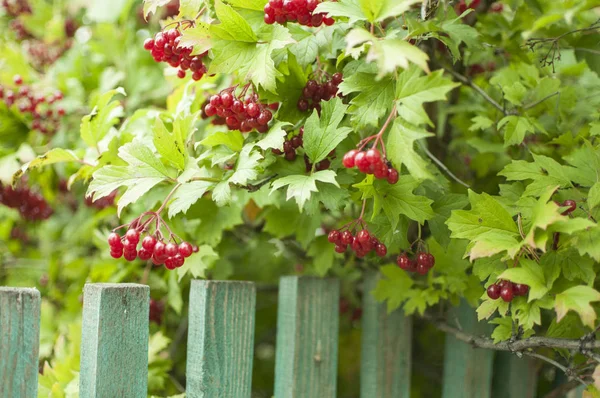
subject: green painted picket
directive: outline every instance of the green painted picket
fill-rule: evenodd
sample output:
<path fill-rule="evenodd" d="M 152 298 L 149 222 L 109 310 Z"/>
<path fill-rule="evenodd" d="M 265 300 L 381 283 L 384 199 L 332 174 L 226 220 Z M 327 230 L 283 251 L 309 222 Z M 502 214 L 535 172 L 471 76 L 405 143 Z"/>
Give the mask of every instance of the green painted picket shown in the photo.
<path fill-rule="evenodd" d="M 230 281 L 197 281 L 191 282 L 187 350 L 187 398 L 249 398 L 251 393 L 256 291 L 254 283 Z M 84 300 L 81 351 L 80 397 L 125 397 L 129 398 L 146 397 L 148 368 L 148 338 L 149 286 L 134 284 L 87 284 L 84 289 Z M 339 309 L 339 280 L 289 276 L 280 280 L 276 351 L 275 398 L 336 398 L 337 384 Z M 360 398 L 410 398 L 412 321 L 399 310 L 388 314 L 385 305 L 375 301 L 370 293 L 375 287 L 380 276 L 376 273 L 368 273 L 364 283 L 363 323 L 361 349 Z M 510 353 L 499 353 L 476 349 L 447 334 L 444 363 L 443 398 L 535 398 L 537 371 L 533 362 Z M 37 396 L 40 296 L 36 289 L 0 287 L 0 398 L 29 398 Z M 450 312 L 448 322 L 470 333 L 489 334 L 488 326 L 477 322 L 473 309 L 463 304 Z M 568 398 L 580 398 L 583 392 L 573 390 Z"/>

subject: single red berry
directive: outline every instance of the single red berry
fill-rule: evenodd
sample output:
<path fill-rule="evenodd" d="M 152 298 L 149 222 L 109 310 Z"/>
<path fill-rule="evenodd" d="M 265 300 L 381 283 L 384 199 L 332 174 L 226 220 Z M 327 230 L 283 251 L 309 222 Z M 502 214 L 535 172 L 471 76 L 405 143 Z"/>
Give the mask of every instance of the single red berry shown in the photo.
<path fill-rule="evenodd" d="M 431 253 L 427 253 L 428 260 L 427 264 L 430 269 L 435 265 L 435 258 Z"/>
<path fill-rule="evenodd" d="M 381 162 L 382 162 L 381 154 L 379 150 L 376 148 L 370 148 L 366 153 L 366 157 L 370 164 L 377 164 Z"/>
<path fill-rule="evenodd" d="M 347 245 L 341 244 L 343 245 L 336 244 L 335 247 L 335 251 L 338 253 L 344 253 L 346 251 L 347 247 Z"/>
<path fill-rule="evenodd" d="M 528 294 L 529 290 L 529 286 L 525 284 L 515 284 L 514 289 L 515 295 L 520 296 L 525 296 Z"/>
<path fill-rule="evenodd" d="M 138 230 L 136 229 L 130 229 L 126 232 L 125 237 L 130 243 L 137 245 L 138 241 L 139 243 L 140 234 Z"/>
<path fill-rule="evenodd" d="M 110 251 L 111 258 L 112 257 L 116 259 L 119 258 L 123 255 L 123 249 L 121 248 L 112 248 Z"/>
<path fill-rule="evenodd" d="M 165 247 L 165 254 L 170 257 L 175 256 L 177 253 L 178 255 L 178 247 L 173 243 L 167 243 Z"/>
<path fill-rule="evenodd" d="M 425 264 L 421 264 L 417 263 L 416 270 L 416 272 L 420 274 L 421 275 L 426 275 L 429 269 Z"/>
<path fill-rule="evenodd" d="M 397 170 L 393 168 L 389 168 L 388 170 L 388 174 L 387 179 L 388 183 L 393 185 L 397 183 L 399 179 L 399 174 Z"/>
<path fill-rule="evenodd" d="M 205 106 L 204 110 L 206 114 L 206 115 L 210 117 L 215 115 L 217 112 L 217 108 L 213 105 L 209 103 Z"/>
<path fill-rule="evenodd" d="M 121 237 L 117 233 L 113 232 L 109 234 L 108 239 L 109 246 L 114 247 L 122 247 Z"/>
<path fill-rule="evenodd" d="M 356 236 L 358 240 L 361 245 L 366 243 L 370 241 L 370 237 L 371 237 L 368 231 L 366 229 L 358 232 Z"/>
<path fill-rule="evenodd" d="M 132 242 L 127 239 L 124 239 L 123 242 L 123 246 L 125 251 L 131 251 L 136 250 L 136 248 L 137 244 Z"/>
<path fill-rule="evenodd" d="M 495 300 L 499 298 L 500 296 L 501 289 L 499 285 L 495 284 L 491 284 L 493 285 L 488 286 L 487 290 L 487 294 L 490 299 Z"/>
<path fill-rule="evenodd" d="M 19 75 L 14 75 L 13 78 L 13 82 L 17 85 L 21 85 L 23 82 L 23 80 L 21 76 Z"/>
<path fill-rule="evenodd" d="M 342 162 L 344 167 L 349 168 L 353 168 L 355 165 L 355 158 L 359 151 L 355 149 L 353 149 L 346 153 L 343 158 Z"/>
<path fill-rule="evenodd" d="M 189 257 L 193 253 L 193 249 L 191 244 L 187 242 L 184 241 L 179 244 L 178 250 L 179 254 L 185 258 Z"/>
<path fill-rule="evenodd" d="M 337 244 L 341 243 L 341 233 L 337 230 L 333 230 L 329 232 L 328 237 L 328 241 L 331 243 Z"/>
<path fill-rule="evenodd" d="M 354 238 L 351 232 L 346 230 L 342 233 L 341 240 L 342 244 L 348 245 L 352 243 Z"/>
<path fill-rule="evenodd" d="M 366 153 L 363 151 L 359 151 L 355 156 L 355 164 L 356 166 L 361 172 L 366 173 L 368 170 L 370 164 L 366 157 Z"/>
<path fill-rule="evenodd" d="M 141 260 L 145 261 L 150 259 L 152 256 L 152 252 L 143 247 L 138 251 L 138 256 L 140 259 Z"/>
<path fill-rule="evenodd" d="M 514 294 L 512 286 L 512 284 L 506 284 L 505 286 L 501 287 L 500 293 L 500 297 L 501 297 L 503 301 L 508 302 L 512 301 L 513 299 Z"/>
<path fill-rule="evenodd" d="M 566 200 L 562 203 L 562 207 L 569 207 L 561 213 L 563 214 L 561 215 L 567 215 L 571 213 L 575 210 L 577 206 L 575 201 L 571 200 Z"/>
<path fill-rule="evenodd" d="M 401 269 L 405 270 L 409 270 L 411 267 L 411 260 L 404 252 L 397 257 L 397 264 Z"/>
<path fill-rule="evenodd" d="M 174 258 L 170 256 L 171 257 L 167 257 L 167 258 L 164 262 L 166 268 L 170 270 L 172 270 L 176 268 L 176 264 Z"/>
<path fill-rule="evenodd" d="M 357 254 L 362 251 L 362 248 L 360 242 L 357 237 L 353 237 L 351 244 L 351 249 L 357 253 Z"/>
<path fill-rule="evenodd" d="M 427 266 L 428 264 L 428 258 L 427 253 L 423 252 L 419 252 L 416 257 L 417 265 L 423 264 L 423 265 Z"/>
<path fill-rule="evenodd" d="M 343 77 L 342 73 L 338 72 L 337 72 L 333 74 L 332 77 L 331 81 L 336 85 L 338 85 L 342 82 L 343 78 Z"/>
<path fill-rule="evenodd" d="M 155 244 L 153 252 L 154 257 L 155 256 L 159 259 L 165 256 L 166 256 L 166 246 L 163 242 L 159 241 Z"/>
<path fill-rule="evenodd" d="M 151 38 L 149 38 L 145 40 L 143 45 L 144 49 L 148 50 L 152 50 L 155 44 L 153 39 Z"/>
<path fill-rule="evenodd" d="M 220 95 L 212 95 L 209 100 L 211 106 L 217 107 L 221 106 L 222 103 Z"/>
<path fill-rule="evenodd" d="M 155 252 L 154 251 L 155 246 L 157 242 L 155 238 L 152 236 L 146 236 L 142 241 L 142 247 L 151 253 Z"/>
<path fill-rule="evenodd" d="M 297 136 L 292 137 L 290 141 L 292 147 L 294 148 L 298 148 L 302 146 L 303 144 L 303 139 L 301 136 L 297 135 Z"/>
<path fill-rule="evenodd" d="M 228 92 L 225 92 L 220 95 L 222 104 L 225 108 L 229 108 L 232 106 L 234 98 L 232 94 Z"/>
<path fill-rule="evenodd" d="M 380 257 L 384 257 L 387 253 L 387 247 L 385 246 L 386 245 L 381 243 L 375 246 L 376 255 Z"/>
<path fill-rule="evenodd" d="M 199 247 L 196 245 L 192 245 L 193 254 L 194 253 L 200 252 L 199 251 Z"/>
<path fill-rule="evenodd" d="M 174 264 L 176 268 L 183 266 L 183 265 L 185 261 L 184 257 L 179 253 L 174 256 L 173 257 Z"/>
<path fill-rule="evenodd" d="M 134 248 L 134 250 L 125 250 L 124 253 L 124 258 L 128 261 L 134 261 L 137 257 L 137 252 Z"/>
<path fill-rule="evenodd" d="M 186 74 L 185 70 L 179 69 L 177 73 L 177 77 L 181 79 L 185 78 Z"/>

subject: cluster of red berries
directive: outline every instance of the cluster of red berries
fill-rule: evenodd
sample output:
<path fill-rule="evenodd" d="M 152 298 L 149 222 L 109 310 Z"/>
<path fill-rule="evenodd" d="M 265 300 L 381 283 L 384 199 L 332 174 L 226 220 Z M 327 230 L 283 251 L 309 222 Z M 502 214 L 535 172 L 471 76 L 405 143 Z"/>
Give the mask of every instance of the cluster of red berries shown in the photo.
<path fill-rule="evenodd" d="M 529 291 L 529 286 L 525 284 L 518 284 L 505 280 L 501 280 L 487 287 L 487 294 L 490 299 L 495 300 L 499 298 L 506 302 L 511 302 L 515 296 L 526 296 Z"/>
<path fill-rule="evenodd" d="M 85 206 L 90 207 L 100 210 L 113 206 L 118 191 L 114 190 L 108 195 L 94 201 L 91 196 L 85 196 Z"/>
<path fill-rule="evenodd" d="M 297 135 L 287 136 L 283 144 L 283 150 L 272 148 L 272 152 L 276 155 L 283 155 L 289 161 L 294 161 L 297 156 L 296 150 L 303 146 L 303 134 L 305 128 L 301 127 Z"/>
<path fill-rule="evenodd" d="M 72 45 L 72 40 L 68 40 L 64 42 L 47 43 L 42 40 L 35 39 L 27 41 L 27 45 L 26 46 L 31 62 L 35 69 L 40 71 L 57 61 Z"/>
<path fill-rule="evenodd" d="M 376 179 L 386 179 L 391 184 L 396 184 L 399 179 L 399 172 L 383 157 L 378 149 L 373 147 L 366 151 L 362 151 L 355 149 L 348 152 L 344 155 L 342 163 L 347 168 L 352 168 L 356 166 L 362 173 L 373 174 Z"/>
<path fill-rule="evenodd" d="M 320 112 L 321 107 L 319 102 L 323 100 L 327 101 L 336 96 L 338 92 L 338 85 L 343 81 L 343 76 L 340 72 L 336 72 L 329 80 L 320 84 L 313 80 L 308 80 L 302 92 L 302 94 L 297 104 L 298 109 L 303 112 L 313 108 Z"/>
<path fill-rule="evenodd" d="M 133 261 L 137 258 L 144 261 L 151 260 L 156 265 L 160 265 L 164 264 L 167 269 L 171 270 L 180 267 L 184 264 L 185 258 L 189 257 L 193 253 L 198 251 L 198 247 L 184 241 L 177 245 L 174 243 L 167 243 L 150 235 L 145 236 L 141 243 L 141 247 L 138 251 L 137 246 L 140 241 L 140 230 L 130 228 L 123 237 L 115 232 L 109 233 L 108 240 L 110 248 L 110 253 L 113 258 L 119 258 L 122 256 L 128 261 Z"/>
<path fill-rule="evenodd" d="M 22 41 L 26 39 L 32 38 L 33 36 L 26 28 L 23 23 L 20 19 L 14 19 L 10 21 L 9 26 L 10 28 L 15 34 L 17 41 Z"/>
<path fill-rule="evenodd" d="M 16 17 L 22 14 L 31 14 L 32 10 L 27 0 L 2 0 L 2 7 L 4 8 L 7 15 L 12 17 Z"/>
<path fill-rule="evenodd" d="M 54 103 L 63 99 L 63 94 L 59 91 L 51 95 L 47 96 L 35 93 L 33 87 L 23 84 L 22 76 L 16 75 L 12 78 L 14 83 L 19 89 L 15 92 L 0 86 L 0 97 L 8 107 L 16 105 L 19 111 L 25 115 L 30 114 L 32 118 L 31 125 L 31 130 L 36 130 L 44 134 L 54 132 L 59 126 L 61 117 L 65 115 L 65 110 L 60 107 L 55 108 Z"/>
<path fill-rule="evenodd" d="M 558 206 L 563 207 L 568 207 L 560 214 L 564 215 L 568 215 L 572 213 L 572 212 L 576 210 L 577 206 L 576 202 L 572 200 L 566 200 L 562 203 L 555 202 Z"/>
<path fill-rule="evenodd" d="M 290 21 L 296 21 L 301 25 L 312 27 L 317 27 L 324 23 L 325 25 L 329 26 L 333 25 L 335 21 L 321 13 L 313 13 L 320 1 L 321 0 L 269 0 L 264 9 L 265 14 L 264 19 L 265 23 L 272 24 L 276 22 L 280 24 L 284 24 Z"/>
<path fill-rule="evenodd" d="M 154 38 L 149 38 L 144 41 L 144 49 L 150 51 L 153 57 L 156 62 L 165 62 L 175 68 L 179 68 L 177 75 L 180 78 L 185 78 L 188 68 L 192 73 L 192 78 L 197 81 L 201 79 L 208 69 L 203 63 L 202 58 L 207 55 L 207 52 L 197 55 L 192 55 L 193 47 L 185 47 L 180 44 L 181 38 L 181 33 L 176 29 L 170 29 L 164 32 L 159 32 L 155 34 Z"/>
<path fill-rule="evenodd" d="M 26 187 L 20 187 L 14 188 L 11 186 L 5 186 L 0 182 L 0 203 L 8 207 L 18 209 L 19 212 L 22 218 L 31 221 L 43 220 L 49 218 L 53 213 L 52 209 L 41 194 L 32 191 Z"/>
<path fill-rule="evenodd" d="M 468 9 L 476 9 L 479 5 L 481 2 L 481 0 L 472 0 L 469 5 L 467 5 L 465 0 L 460 0 L 458 4 L 456 6 L 457 14 L 460 14 L 459 15 L 463 13 Z"/>
<path fill-rule="evenodd" d="M 406 253 L 402 253 L 398 256 L 396 261 L 398 266 L 402 269 L 411 272 L 416 272 L 422 275 L 427 274 L 430 269 L 432 269 L 435 264 L 435 257 L 431 253 L 423 252 L 418 252 L 413 260 Z"/>
<path fill-rule="evenodd" d="M 328 233 L 328 242 L 335 244 L 335 251 L 338 253 L 344 253 L 348 246 L 354 251 L 357 257 L 362 258 L 370 252 L 375 251 L 376 255 L 383 258 L 387 253 L 387 249 L 386 245 L 379 241 L 376 237 L 371 235 L 366 229 L 362 229 L 354 236 L 350 230 L 343 231 L 337 230 L 333 230 Z"/>
<path fill-rule="evenodd" d="M 268 131 L 268 123 L 272 119 L 273 115 L 270 109 L 277 109 L 278 104 L 263 104 L 258 101 L 258 94 L 253 94 L 248 96 L 243 100 L 235 95 L 235 87 L 230 87 L 217 94 L 210 97 L 209 102 L 205 104 L 203 111 L 209 117 L 216 115 L 225 119 L 225 123 L 230 130 L 239 130 L 243 133 L 248 133 L 255 129 L 262 134 Z"/>

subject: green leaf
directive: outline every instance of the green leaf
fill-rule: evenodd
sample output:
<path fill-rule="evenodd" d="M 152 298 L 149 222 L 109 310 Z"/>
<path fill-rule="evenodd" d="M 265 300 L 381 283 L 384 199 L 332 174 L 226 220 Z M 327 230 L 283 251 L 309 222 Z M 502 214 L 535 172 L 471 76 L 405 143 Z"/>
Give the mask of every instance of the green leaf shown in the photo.
<path fill-rule="evenodd" d="M 175 132 L 171 133 L 167 130 L 161 119 L 157 116 L 153 129 L 154 135 L 153 140 L 154 145 L 162 158 L 180 170 L 183 170 L 189 155 L 185 147 L 185 139 L 179 135 L 175 134 Z"/>
<path fill-rule="evenodd" d="M 201 8 L 205 3 L 205 0 L 179 0 L 179 16 L 182 17 L 194 18 L 198 13 Z"/>
<path fill-rule="evenodd" d="M 504 318 L 495 318 L 488 323 L 499 325 L 493 331 L 491 336 L 494 341 L 494 343 L 498 343 L 509 339 L 512 337 L 513 327 L 513 323 L 510 317 Z"/>
<path fill-rule="evenodd" d="M 314 13 L 327 13 L 331 17 L 344 17 L 349 19 L 349 24 L 351 25 L 358 21 L 366 20 L 367 18 L 362 10 L 358 0 L 341 0 L 336 2 L 321 2 L 314 11 Z"/>
<path fill-rule="evenodd" d="M 316 272 L 318 276 L 322 277 L 326 275 L 328 271 L 333 265 L 334 255 L 335 251 L 331 250 L 331 243 L 328 241 L 326 236 L 320 236 L 313 241 L 309 247 L 307 254 L 313 258 L 313 267 Z"/>
<path fill-rule="evenodd" d="M 326 158 L 330 152 L 336 148 L 338 144 L 346 138 L 351 130 L 349 127 L 339 127 L 347 108 L 337 96 L 336 98 L 322 103 L 322 108 L 320 118 L 315 110 L 309 118 L 308 118 L 304 126 L 303 146 L 312 164 L 314 164 Z"/>
<path fill-rule="evenodd" d="M 545 268 L 543 269 L 557 267 L 562 270 L 562 273 L 567 280 L 573 281 L 580 280 L 591 286 L 595 280 L 596 274 L 594 270 L 594 261 L 590 258 L 586 256 L 580 256 L 575 248 L 570 248 L 557 251 L 550 251 L 542 256 L 540 260 L 540 265 Z"/>
<path fill-rule="evenodd" d="M 219 257 L 217 253 L 213 249 L 213 248 L 207 245 L 201 245 L 198 252 L 187 258 L 186 259 L 184 265 L 178 268 L 177 269 L 178 283 L 182 280 L 185 275 L 189 274 L 194 278 L 203 278 L 205 272 Z"/>
<path fill-rule="evenodd" d="M 434 215 L 431 205 L 433 201 L 426 197 L 413 194 L 413 190 L 420 184 L 410 176 L 402 176 L 397 184 L 391 185 L 383 182 L 383 188 L 377 188 L 378 198 L 385 213 L 389 218 L 393 228 L 395 228 L 399 220 L 399 214 L 403 214 L 409 218 L 422 224 L 428 219 L 432 218 Z"/>
<path fill-rule="evenodd" d="M 511 145 L 518 145 L 522 143 L 525 137 L 526 133 L 534 133 L 535 131 L 533 124 L 525 117 L 511 115 L 505 117 L 498 122 L 498 129 L 505 127 L 504 136 L 504 146 L 507 147 Z"/>
<path fill-rule="evenodd" d="M 215 0 L 215 10 L 217 17 L 221 23 L 211 27 L 211 31 L 216 38 L 220 39 L 233 41 L 254 43 L 258 41 L 258 38 L 247 21 L 230 6 L 225 4 L 220 0 Z"/>
<path fill-rule="evenodd" d="M 81 162 L 78 156 L 72 151 L 60 148 L 54 148 L 30 161 L 24 164 L 13 176 L 13 181 L 16 181 L 29 170 L 52 164 L 67 162 Z"/>
<path fill-rule="evenodd" d="M 88 146 L 93 147 L 98 147 L 99 142 L 103 139 L 112 127 L 118 122 L 120 117 L 124 114 L 120 101 L 116 100 L 110 101 L 116 94 L 126 95 L 124 89 L 120 87 L 109 91 L 101 95 L 97 100 L 91 113 L 83 117 L 80 126 L 81 137 Z"/>
<path fill-rule="evenodd" d="M 276 121 L 270 128 L 268 132 L 256 145 L 262 149 L 267 150 L 273 148 L 279 149 L 283 149 L 283 144 L 285 140 L 287 133 L 283 128 L 292 124 L 287 122 Z"/>
<path fill-rule="evenodd" d="M 559 212 L 559 206 L 554 201 L 550 201 L 550 199 L 558 187 L 549 187 L 544 194 L 542 194 L 532 209 L 532 214 L 530 222 L 530 229 L 525 238 L 526 243 L 533 248 L 545 251 L 545 247 L 547 238 L 547 234 L 545 234 L 543 239 L 537 239 L 535 234 L 537 229 L 546 230 L 550 224 L 565 219 Z"/>
<path fill-rule="evenodd" d="M 259 11 L 263 11 L 264 7 L 267 2 L 267 0 L 226 0 L 229 4 L 235 7 L 240 8 L 254 10 Z"/>
<path fill-rule="evenodd" d="M 414 282 L 405 271 L 399 268 L 395 265 L 385 265 L 379 269 L 385 278 L 380 279 L 373 293 L 374 297 L 379 301 L 387 301 L 387 307 L 388 313 L 390 313 L 399 307 L 408 297 L 408 292 L 414 283 Z"/>
<path fill-rule="evenodd" d="M 187 211 L 186 218 L 190 220 L 201 220 L 199 225 L 190 225 L 189 235 L 194 237 L 197 244 L 205 244 L 216 247 L 223 238 L 225 231 L 230 230 L 235 226 L 243 223 L 242 214 L 242 204 L 233 202 L 228 206 L 219 206 L 212 200 L 206 197 L 202 197 Z"/>
<path fill-rule="evenodd" d="M 427 123 L 433 127 L 433 124 L 423 108 L 423 103 L 428 102 L 437 101 L 446 99 L 446 94 L 454 88 L 460 85 L 444 77 L 442 70 L 437 70 L 426 76 L 420 76 L 421 72 L 417 68 L 412 68 L 401 73 L 396 85 L 396 98 L 398 101 L 398 115 L 412 124 L 417 125 Z"/>
<path fill-rule="evenodd" d="M 118 151 L 119 157 L 125 161 L 131 166 L 148 167 L 153 169 L 160 173 L 165 177 L 169 177 L 169 174 L 166 168 L 155 155 L 150 148 L 138 142 L 131 142 L 120 147 Z"/>
<path fill-rule="evenodd" d="M 229 183 L 244 185 L 258 176 L 257 166 L 259 165 L 259 160 L 263 159 L 263 157 L 258 151 L 254 150 L 254 144 L 248 144 L 243 147 L 240 153 L 237 161 L 235 171 L 229 179 Z"/>
<path fill-rule="evenodd" d="M 191 26 L 182 31 L 182 35 L 180 41 L 180 45 L 188 47 L 193 47 L 193 54 L 200 54 L 211 49 L 212 45 L 212 41 L 210 39 L 210 31 L 211 25 L 200 21 L 196 21 L 195 26 Z"/>
<path fill-rule="evenodd" d="M 172 0 L 144 0 L 143 11 L 144 17 L 146 17 L 151 13 L 156 13 L 157 8 L 160 7 L 164 6 L 170 2 Z"/>
<path fill-rule="evenodd" d="M 573 187 L 569 177 L 570 169 L 568 166 L 564 166 L 560 164 L 553 159 L 542 155 L 533 154 L 534 162 L 529 162 L 518 160 L 514 160 L 509 164 L 498 174 L 504 176 L 509 180 L 515 181 L 534 180 L 527 187 L 524 194 L 526 196 L 540 196 L 547 190 L 548 186 L 558 186 L 562 188 Z"/>
<path fill-rule="evenodd" d="M 597 224 L 596 226 L 588 228 L 575 234 L 576 240 L 574 245 L 577 249 L 581 255 L 587 254 L 591 257 L 598 262 L 600 262 L 600 245 L 597 243 L 600 242 L 600 228 Z"/>
<path fill-rule="evenodd" d="M 370 125 L 375 126 L 379 125 L 379 119 L 387 113 L 394 99 L 395 85 L 395 80 L 391 77 L 385 77 L 379 80 L 375 80 L 375 75 L 362 72 L 357 72 L 345 77 L 343 81 L 339 86 L 340 92 L 345 96 L 351 93 L 358 93 L 350 102 L 350 106 L 347 111 L 352 115 L 352 123 L 358 127 Z"/>
<path fill-rule="evenodd" d="M 331 170 L 322 170 L 307 176 L 303 175 L 292 175 L 278 179 L 273 182 L 271 192 L 286 186 L 288 187 L 286 201 L 294 197 L 301 211 L 302 210 L 306 201 L 310 199 L 312 192 L 317 192 L 316 181 L 319 181 L 339 186 L 335 179 L 336 174 Z"/>
<path fill-rule="evenodd" d="M 237 130 L 233 130 L 226 132 L 216 132 L 209 135 L 199 143 L 202 145 L 209 147 L 214 147 L 218 145 L 223 145 L 236 152 L 241 152 L 244 142 L 244 138 L 242 134 Z"/>
<path fill-rule="evenodd" d="M 379 11 L 374 15 L 377 21 L 382 21 L 390 17 L 398 16 L 403 14 L 410 9 L 413 4 L 420 3 L 423 1 L 421 0 L 383 0 L 381 5 L 376 8 Z"/>
<path fill-rule="evenodd" d="M 404 122 L 398 117 L 394 122 L 387 139 L 387 154 L 389 161 L 390 159 L 399 171 L 403 163 L 411 175 L 417 180 L 434 179 L 434 177 L 428 169 L 428 164 L 414 149 L 415 141 L 433 136 L 433 134 L 417 127 L 411 126 Z"/>
<path fill-rule="evenodd" d="M 509 307 L 509 303 L 497 299 L 495 300 L 490 299 L 486 293 L 482 302 L 476 310 L 479 321 L 490 318 L 497 310 L 500 315 L 503 316 L 508 312 Z"/>
<path fill-rule="evenodd" d="M 588 195 L 588 205 L 590 210 L 594 208 L 600 204 L 600 182 L 596 182 L 590 189 Z"/>
<path fill-rule="evenodd" d="M 528 296 L 528 301 L 542 298 L 548 292 L 552 285 L 553 284 L 548 285 L 544 273 L 544 269 L 534 261 L 529 259 L 521 258 L 519 262 L 522 267 L 509 268 L 497 277 L 500 279 L 508 280 L 515 283 L 527 284 L 530 288 Z"/>
<path fill-rule="evenodd" d="M 592 302 L 600 301 L 600 293 L 591 287 L 587 286 L 575 286 L 564 291 L 556 295 L 555 302 L 555 307 L 558 322 L 571 310 L 578 313 L 583 323 L 592 328 L 595 326 L 596 314 L 593 308 L 590 304 Z"/>
<path fill-rule="evenodd" d="M 195 203 L 209 190 L 215 185 L 213 182 L 203 181 L 191 181 L 180 186 L 173 196 L 173 201 L 169 204 L 168 217 L 171 218 L 182 211 L 185 214 L 190 207 Z"/>
<path fill-rule="evenodd" d="M 501 259 L 501 255 L 496 255 L 496 256 L 484 258 L 480 258 L 474 261 L 473 268 L 473 274 L 475 275 L 482 281 L 486 280 L 489 276 L 496 278 L 500 273 L 506 269 L 506 265 Z"/>
<path fill-rule="evenodd" d="M 484 116 L 479 115 L 474 117 L 471 120 L 473 123 L 469 129 L 469 131 L 484 130 L 489 128 L 492 127 L 492 126 L 494 122 L 490 119 Z"/>

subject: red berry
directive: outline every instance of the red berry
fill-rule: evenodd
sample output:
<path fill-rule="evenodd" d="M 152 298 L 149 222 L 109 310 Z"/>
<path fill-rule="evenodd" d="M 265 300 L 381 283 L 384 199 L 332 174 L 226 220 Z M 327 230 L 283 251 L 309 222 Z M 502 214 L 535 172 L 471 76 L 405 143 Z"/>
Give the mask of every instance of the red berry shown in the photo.
<path fill-rule="evenodd" d="M 343 78 L 343 77 L 342 73 L 338 72 L 337 72 L 333 74 L 332 77 L 331 81 L 337 86 L 338 85 L 342 82 Z"/>
<path fill-rule="evenodd" d="M 388 170 L 388 174 L 387 179 L 388 183 L 393 185 L 397 183 L 399 179 L 399 174 L 397 170 L 393 168 L 389 168 Z"/>
<path fill-rule="evenodd" d="M 370 235 L 368 231 L 366 230 L 362 230 L 358 232 L 356 236 L 359 242 L 359 243 L 364 244 L 370 241 Z"/>
<path fill-rule="evenodd" d="M 346 250 L 347 246 L 345 245 L 340 245 L 336 244 L 335 249 L 336 252 L 339 253 L 344 253 Z"/>
<path fill-rule="evenodd" d="M 416 270 L 416 272 L 420 274 L 421 275 L 426 275 L 429 269 L 426 265 L 417 263 Z"/>
<path fill-rule="evenodd" d="M 428 268 L 432 268 L 435 264 L 435 258 L 431 253 L 427 253 L 428 260 L 427 264 L 428 266 Z"/>
<path fill-rule="evenodd" d="M 155 246 L 157 242 L 155 238 L 151 236 L 146 236 L 142 241 L 142 247 L 151 253 L 155 252 L 154 251 Z"/>
<path fill-rule="evenodd" d="M 19 75 L 14 75 L 13 78 L 13 82 L 17 85 L 21 85 L 23 82 L 23 80 L 21 76 Z"/>
<path fill-rule="evenodd" d="M 138 251 L 138 256 L 140 259 L 141 260 L 145 261 L 150 259 L 152 256 L 152 252 L 143 247 Z"/>
<path fill-rule="evenodd" d="M 134 250 L 125 250 L 124 253 L 124 258 L 128 261 L 134 261 L 137 257 L 137 252 L 134 248 Z"/>
<path fill-rule="evenodd" d="M 155 256 L 159 259 L 166 256 L 166 246 L 163 242 L 159 241 L 155 244 L 153 252 L 153 256 Z"/>
<path fill-rule="evenodd" d="M 234 98 L 232 94 L 228 92 L 225 92 L 220 95 L 222 104 L 225 108 L 229 108 L 232 106 Z"/>
<path fill-rule="evenodd" d="M 381 154 L 377 148 L 370 148 L 366 153 L 366 158 L 369 162 L 371 164 L 377 164 L 381 162 L 382 161 Z"/>
<path fill-rule="evenodd" d="M 206 115 L 210 117 L 215 115 L 217 112 L 217 108 L 213 105 L 209 103 L 205 106 L 204 110 L 206 114 Z"/>
<path fill-rule="evenodd" d="M 166 268 L 170 270 L 172 270 L 176 268 L 176 266 L 175 259 L 172 257 L 167 257 L 167 258 L 164 262 Z"/>
<path fill-rule="evenodd" d="M 121 247 L 120 249 L 116 248 L 112 248 L 110 252 L 111 257 L 116 258 L 114 259 L 120 258 L 123 254 L 123 250 Z"/>
<path fill-rule="evenodd" d="M 191 244 L 187 242 L 184 241 L 179 244 L 178 250 L 179 254 L 185 258 L 189 257 L 193 253 L 193 249 Z"/>
<path fill-rule="evenodd" d="M 117 233 L 113 232 L 109 234 L 108 239 L 109 246 L 114 247 L 122 247 L 121 237 L 117 234 Z"/>
<path fill-rule="evenodd" d="M 174 256 L 173 257 L 174 264 L 176 268 L 180 267 L 184 264 L 185 260 L 183 256 L 179 253 Z"/>
<path fill-rule="evenodd" d="M 411 262 L 412 262 L 408 256 L 404 253 L 403 253 L 397 257 L 397 264 L 401 269 L 405 270 L 409 270 L 411 267 Z"/>
<path fill-rule="evenodd" d="M 194 253 L 200 252 L 199 251 L 199 247 L 196 245 L 192 245 L 193 254 Z"/>
<path fill-rule="evenodd" d="M 151 38 L 149 38 L 145 40 L 143 45 L 144 49 L 148 50 L 152 50 L 155 44 L 153 39 Z"/>
<path fill-rule="evenodd" d="M 383 244 L 381 243 L 375 246 L 376 255 L 380 257 L 384 257 L 387 253 L 387 247 Z"/>
<path fill-rule="evenodd" d="M 501 289 L 499 285 L 495 284 L 491 284 L 487 289 L 487 294 L 490 299 L 495 300 L 499 298 Z"/>
<path fill-rule="evenodd" d="M 175 244 L 171 243 L 167 243 L 165 247 L 165 254 L 170 257 L 175 256 L 177 253 L 178 255 L 178 248 Z"/>
<path fill-rule="evenodd" d="M 417 265 L 422 264 L 426 265 L 428 264 L 428 260 L 427 253 L 423 252 L 419 252 L 416 257 Z"/>
<path fill-rule="evenodd" d="M 341 240 L 342 244 L 348 245 L 352 243 L 354 238 L 351 232 L 349 231 L 345 231 L 342 233 Z"/>
<path fill-rule="evenodd" d="M 292 139 L 290 141 L 291 146 L 294 148 L 298 148 L 302 146 L 303 144 L 303 138 L 300 136 L 299 135 L 292 137 Z"/>
<path fill-rule="evenodd" d="M 506 284 L 505 286 L 501 287 L 500 293 L 500 297 L 501 297 L 503 301 L 508 302 L 512 301 L 514 294 L 512 286 L 512 284 Z"/>
<path fill-rule="evenodd" d="M 529 286 L 525 284 L 515 284 L 514 289 L 515 295 L 520 296 L 525 296 L 528 294 L 529 290 Z"/>
<path fill-rule="evenodd" d="M 343 158 L 342 162 L 344 167 L 349 168 L 353 168 L 355 165 L 355 158 L 359 151 L 355 149 L 353 149 L 346 153 Z"/>
<path fill-rule="evenodd" d="M 366 173 L 370 164 L 366 157 L 366 153 L 362 151 L 359 151 L 355 156 L 355 164 L 356 166 L 361 172 Z"/>
<path fill-rule="evenodd" d="M 331 243 L 337 244 L 341 243 L 341 233 L 337 230 L 333 230 L 329 232 L 328 237 L 328 241 Z"/>
<path fill-rule="evenodd" d="M 218 107 L 222 104 L 221 98 L 219 95 L 212 95 L 209 100 L 211 106 Z"/>
<path fill-rule="evenodd" d="M 134 229 L 130 229 L 126 232 L 125 237 L 130 243 L 135 244 L 136 246 L 139 241 L 140 234 L 138 230 Z"/>
<path fill-rule="evenodd" d="M 181 79 L 185 78 L 186 74 L 185 70 L 179 69 L 177 73 L 177 77 Z"/>
<path fill-rule="evenodd" d="M 561 213 L 563 214 L 561 215 L 567 215 L 571 213 L 575 210 L 577 206 L 575 201 L 571 200 L 566 200 L 562 203 L 562 207 L 569 207 Z"/>

